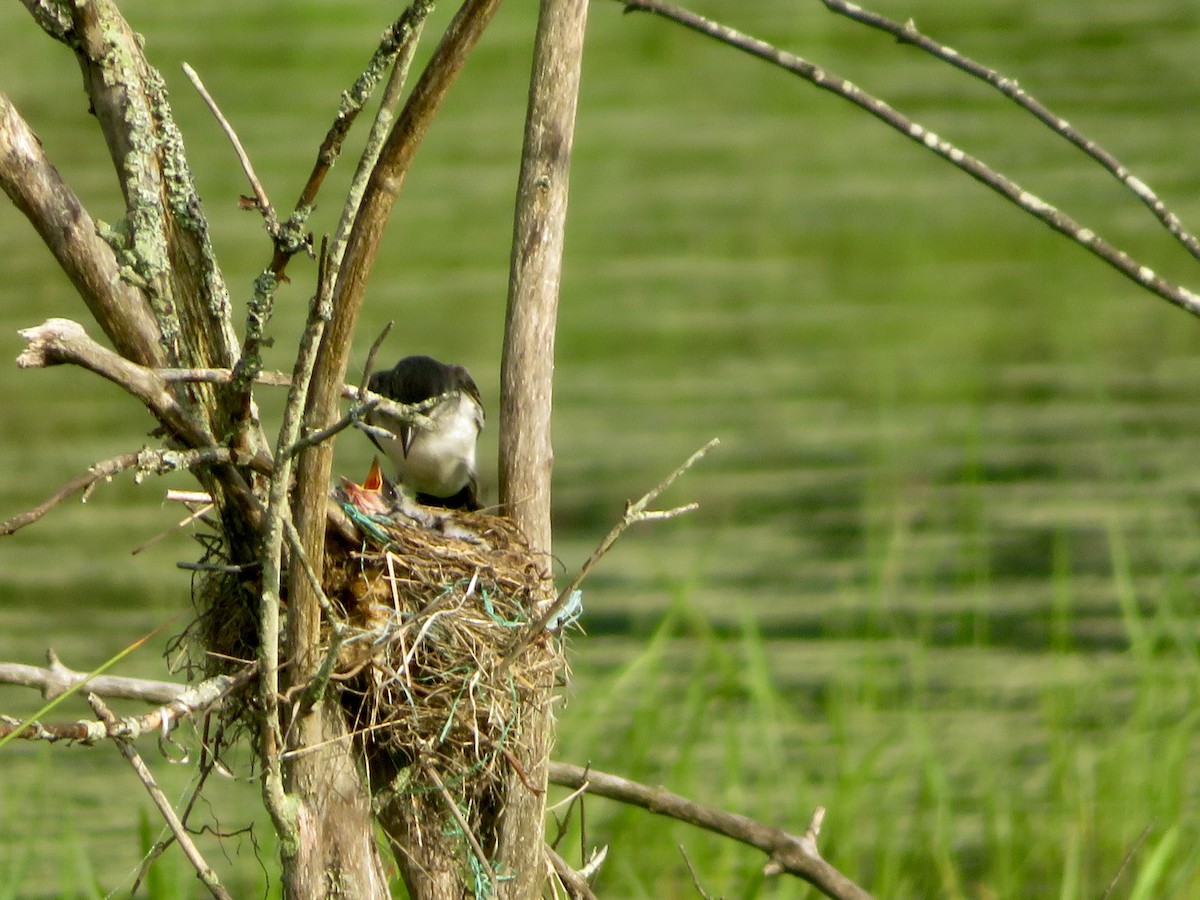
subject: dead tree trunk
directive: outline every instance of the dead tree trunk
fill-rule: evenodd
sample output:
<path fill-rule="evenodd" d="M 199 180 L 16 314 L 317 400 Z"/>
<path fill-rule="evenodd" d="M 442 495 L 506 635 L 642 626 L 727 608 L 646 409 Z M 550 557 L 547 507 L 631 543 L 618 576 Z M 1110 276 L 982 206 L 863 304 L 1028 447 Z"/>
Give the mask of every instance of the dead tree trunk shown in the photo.
<path fill-rule="evenodd" d="M 550 434 L 555 333 L 566 219 L 570 166 L 588 0 L 541 0 L 514 225 L 502 373 L 499 476 L 501 505 L 528 536 L 533 551 L 546 562 L 543 606 L 555 601 L 548 563 L 551 558 L 550 492 L 553 456 Z M 554 740 L 553 681 L 538 685 L 536 711 L 528 726 L 528 777 L 538 789 L 533 791 L 514 774 L 510 774 L 499 829 L 499 855 L 509 862 L 515 879 L 503 885 L 503 897 L 520 898 L 536 896 L 545 873 L 543 832 L 546 767 Z"/>

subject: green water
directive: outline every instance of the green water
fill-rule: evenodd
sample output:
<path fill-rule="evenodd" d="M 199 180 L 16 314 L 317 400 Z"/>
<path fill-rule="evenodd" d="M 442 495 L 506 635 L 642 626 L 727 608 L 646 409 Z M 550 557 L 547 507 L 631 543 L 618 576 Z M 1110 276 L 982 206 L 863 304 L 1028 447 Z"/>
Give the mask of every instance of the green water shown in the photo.
<path fill-rule="evenodd" d="M 800 829 L 820 802 L 834 859 L 884 896 L 1096 897 L 1147 823 L 1152 825 L 1133 870 L 1162 852 L 1164 875 L 1145 896 L 1192 896 L 1197 884 L 1195 594 L 1200 322 L 1154 298 L 874 120 L 786 75 L 659 21 L 594 2 L 579 117 L 556 365 L 556 548 L 564 573 L 575 569 L 632 499 L 714 435 L 723 445 L 663 499 L 702 504 L 689 518 L 629 532 L 589 583 L 560 755 L 644 776 Z M 512 1 L 501 11 L 419 154 L 387 235 L 364 316 L 359 359 L 386 319 L 397 320 L 385 355 L 424 352 L 468 365 L 495 411 L 513 195 L 522 129 L 533 4 Z M 233 122 L 277 206 L 289 207 L 334 109 L 390 14 L 370 4 L 139 2 L 122 5 L 169 84 L 228 280 L 239 303 L 270 254 L 256 217 L 235 208 L 245 183 L 225 141 L 177 67 L 190 61 Z M 1166 0 L 921 2 L 877 7 L 1004 71 L 1139 172 L 1187 222 L 1199 222 L 1200 6 Z M 149 629 L 186 623 L 188 578 L 173 565 L 198 553 L 184 532 L 128 555 L 182 515 L 161 501 L 167 483 L 118 480 L 0 544 L 0 659 L 36 663 L 47 645 L 78 669 L 97 665 Z M 698 7 L 848 76 L 1072 214 L 1167 277 L 1198 283 L 1193 262 L 1116 183 L 986 88 L 804 1 L 765 0 Z M 19 896 L 89 895 L 90 872 L 119 896 L 138 860 L 131 779 L 115 751 L 8 746 L 0 770 L 0 873 L 21 872 Z M 144 443 L 151 419 L 113 388 L 75 370 L 25 371 L 0 366 L 0 518 L 25 509 L 93 462 Z M 0 12 L 0 83 L 97 217 L 119 218 L 119 199 L 71 57 L 13 5 Z M 86 316 L 19 213 L 0 206 L 0 359 L 20 352 L 15 331 L 52 315 Z M 656 826 L 618 815 L 593 841 L 613 844 L 608 896 L 691 896 L 691 879 L 669 842 L 656 862 L 627 862 Z M 314 271 L 297 260 L 274 320 L 273 366 L 287 366 Z M 739 897 L 760 860 L 711 846 L 709 891 Z M 245 896 L 259 875 L 246 838 L 211 858 Z M 222 828 L 250 821 L 257 789 L 230 784 Z M 331 229 L 349 166 L 331 177 L 313 227 Z M 364 472 L 370 447 L 352 436 L 339 443 L 339 471 Z M 485 493 L 494 498 L 495 414 L 483 445 Z M 0 687 L 0 712 L 34 709 L 29 691 Z M 142 651 L 122 671 L 160 675 L 158 654 Z M 177 797 L 190 771 L 160 764 Z M 1113 895 L 1137 895 L 1135 873 Z"/>

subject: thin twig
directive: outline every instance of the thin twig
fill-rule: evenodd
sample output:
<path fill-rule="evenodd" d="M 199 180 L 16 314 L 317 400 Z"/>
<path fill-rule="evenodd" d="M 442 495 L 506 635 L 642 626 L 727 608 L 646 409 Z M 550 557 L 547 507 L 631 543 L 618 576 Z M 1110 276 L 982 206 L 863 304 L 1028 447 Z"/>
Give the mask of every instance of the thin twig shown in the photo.
<path fill-rule="evenodd" d="M 700 804 L 660 787 L 652 787 L 607 773 L 559 762 L 549 762 L 548 774 L 549 782 L 575 789 L 585 784 L 588 793 L 636 806 L 656 814 L 672 818 L 758 848 L 768 855 L 774 871 L 790 873 L 807 881 L 827 896 L 839 900 L 869 900 L 870 895 L 822 858 L 815 843 L 815 829 L 811 825 L 808 833 L 799 837 L 781 829 L 766 825 L 742 815 Z"/>
<path fill-rule="evenodd" d="M 1083 152 L 1107 171 L 1147 206 L 1167 231 L 1179 241 L 1192 256 L 1200 259 L 1200 241 L 1184 228 L 1181 221 L 1145 182 L 1138 178 L 1110 152 L 1080 132 L 1018 85 L 1017 81 L 998 72 L 921 33 L 911 19 L 902 24 L 845 0 L 822 0 L 825 6 L 833 12 L 893 35 L 900 43 L 911 44 L 931 55 L 989 84 Z"/>
<path fill-rule="evenodd" d="M 884 101 L 864 91 L 852 82 L 824 68 L 761 40 L 661 0 L 617 0 L 629 11 L 643 11 L 658 15 L 780 67 L 857 106 L 967 174 L 1061 234 L 1069 238 L 1143 288 L 1194 315 L 1200 316 L 1200 295 L 1185 287 L 1165 279 L 1059 209 L 923 126 L 900 113 Z"/>
<path fill-rule="evenodd" d="M 499 883 L 495 872 L 484 850 L 457 804 L 433 766 L 421 759 L 420 766 L 425 775 L 433 782 L 452 816 L 456 821 L 488 880 L 488 893 L 495 891 Z"/>
<path fill-rule="evenodd" d="M 307 435 L 300 439 L 285 451 L 290 456 L 294 456 L 305 449 L 315 446 L 333 437 L 345 429 L 359 424 L 362 417 L 378 405 L 378 401 L 368 401 L 354 407 L 331 425 Z"/>
<path fill-rule="evenodd" d="M 583 564 L 573 580 L 527 629 L 497 666 L 493 677 L 499 677 L 537 636 L 543 632 L 551 621 L 566 605 L 593 568 L 611 548 L 629 526 L 638 522 L 664 520 L 698 509 L 698 504 L 693 503 L 667 510 L 647 510 L 648 505 L 653 501 L 708 452 L 719 443 L 719 439 L 714 438 L 693 454 L 657 485 L 634 503 L 628 504 L 622 517 Z"/>
<path fill-rule="evenodd" d="M 224 115 L 194 69 L 186 62 L 181 62 L 182 69 L 209 109 L 229 140 L 254 193 L 256 207 L 264 217 L 268 232 L 274 239 L 279 229 L 278 219 L 261 182 L 256 174 L 251 161 L 235 130 Z"/>
<path fill-rule="evenodd" d="M 683 844 L 679 844 L 678 849 L 683 859 L 691 877 L 695 888 L 703 900 L 711 900 L 710 896 L 703 887 L 698 874 Z"/>
<path fill-rule="evenodd" d="M 359 397 L 366 393 L 370 378 L 374 370 L 376 358 L 381 347 L 394 325 L 394 320 L 389 320 L 374 341 L 369 349 L 364 365 L 362 376 L 359 385 Z"/>
<path fill-rule="evenodd" d="M 401 404 L 383 395 L 361 390 L 356 386 L 344 384 L 339 395 L 344 399 L 360 402 L 401 421 L 426 429 L 432 427 L 431 421 L 420 413 L 431 408 L 454 393 L 450 392 L 413 404 Z M 236 372 L 229 368 L 165 368 L 154 370 L 165 383 L 189 382 L 224 384 L 232 383 Z M 274 387 L 291 387 L 292 375 L 277 371 L 262 371 L 253 378 L 256 383 Z M 360 415 L 364 410 L 359 408 Z"/>
<path fill-rule="evenodd" d="M 200 743 L 201 755 L 198 765 L 198 776 L 190 789 L 189 798 L 179 818 L 185 829 L 191 814 L 203 791 L 209 777 L 214 770 L 229 774 L 227 769 L 222 765 L 214 752 L 210 750 L 209 729 L 215 717 L 206 714 Z M 130 897 L 136 897 L 140 886 L 157 860 L 174 842 L 174 836 L 168 831 L 164 836 L 160 836 L 144 857 L 130 889 Z M 223 724 L 218 729 L 217 746 L 220 746 Z"/>
<path fill-rule="evenodd" d="M 215 871 L 205 860 L 169 801 L 157 784 L 152 774 L 130 740 L 114 735 L 113 740 L 142 782 L 185 855 L 196 871 L 198 876 L 212 895 L 220 900 L 232 900 L 232 896 L 221 884 Z M 96 713 L 112 730 L 117 724 L 116 718 L 99 696 L 89 693 L 88 699 Z"/>
<path fill-rule="evenodd" d="M 139 477 L 149 474 L 162 474 L 199 465 L 231 462 L 231 452 L 224 446 L 186 451 L 143 449 L 139 451 L 122 454 L 96 463 L 85 472 L 64 484 L 39 505 L 0 523 L 0 536 L 7 536 L 39 520 L 53 508 L 80 491 L 87 492 L 96 484 L 129 469 L 136 469 Z"/>
<path fill-rule="evenodd" d="M 368 424 L 364 420 L 366 414 L 377 409 L 399 421 L 423 430 L 433 429 L 432 420 L 424 414 L 438 405 L 445 399 L 455 396 L 455 391 L 448 392 L 411 404 L 401 404 L 382 395 L 361 389 L 348 389 L 348 396 L 365 398 L 361 402 L 351 407 L 349 411 L 331 425 L 300 438 L 287 452 L 292 455 L 328 440 L 347 428 L 354 426 L 365 433 L 381 438 L 395 437 L 389 430 Z"/>
<path fill-rule="evenodd" d="M 1128 849 L 1109 883 L 1099 900 L 1108 900 L 1123 874 L 1136 853 L 1148 837 L 1157 821 L 1152 819 L 1145 827 Z"/>
<path fill-rule="evenodd" d="M 215 509 L 215 504 L 209 500 L 197 508 L 190 510 L 189 515 L 180 520 L 132 549 L 130 555 L 137 555 L 164 539 L 178 530 L 198 521 L 209 523 L 214 521 L 207 515 Z M 244 565 L 231 568 L 243 569 Z"/>

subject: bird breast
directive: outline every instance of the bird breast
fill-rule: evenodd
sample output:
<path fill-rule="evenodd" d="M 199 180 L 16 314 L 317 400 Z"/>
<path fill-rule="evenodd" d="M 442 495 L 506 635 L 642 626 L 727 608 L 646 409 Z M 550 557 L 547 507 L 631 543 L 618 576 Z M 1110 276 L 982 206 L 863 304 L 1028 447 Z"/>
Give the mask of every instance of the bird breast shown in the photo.
<path fill-rule="evenodd" d="M 384 447 L 396 468 L 398 479 L 418 492 L 438 497 L 450 496 L 463 489 L 476 474 L 476 442 L 482 423 L 482 413 L 477 403 L 465 394 L 460 394 L 442 403 L 428 414 L 433 427 L 427 430 L 413 425 L 407 455 L 400 440 L 389 440 Z"/>

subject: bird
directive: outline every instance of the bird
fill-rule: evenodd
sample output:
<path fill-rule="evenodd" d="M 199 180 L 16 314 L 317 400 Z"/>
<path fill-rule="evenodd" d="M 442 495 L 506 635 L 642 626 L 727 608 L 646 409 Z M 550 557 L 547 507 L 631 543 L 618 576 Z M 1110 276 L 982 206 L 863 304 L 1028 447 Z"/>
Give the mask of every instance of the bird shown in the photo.
<path fill-rule="evenodd" d="M 477 386 L 465 368 L 460 365 L 443 363 L 428 356 L 416 355 L 402 358 L 393 368 L 377 372 L 368 380 L 368 389 L 400 404 L 411 405 L 441 397 L 433 406 L 421 413 L 431 421 L 429 427 L 408 423 L 377 409 L 369 411 L 366 418 L 369 424 L 387 430 L 392 438 L 369 435 L 395 466 L 397 480 L 414 491 L 419 502 L 450 509 L 479 510 L 476 462 L 477 439 L 485 421 L 485 414 Z"/>

